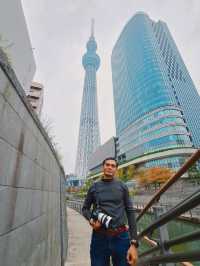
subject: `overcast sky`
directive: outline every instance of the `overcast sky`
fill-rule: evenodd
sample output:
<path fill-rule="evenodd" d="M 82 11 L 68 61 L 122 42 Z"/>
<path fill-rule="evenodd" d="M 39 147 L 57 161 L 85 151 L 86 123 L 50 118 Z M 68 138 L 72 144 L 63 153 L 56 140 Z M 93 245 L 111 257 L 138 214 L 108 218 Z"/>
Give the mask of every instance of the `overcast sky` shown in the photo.
<path fill-rule="evenodd" d="M 67 173 L 74 171 L 78 136 L 80 113 L 84 76 L 84 70 L 81 62 L 82 56 L 85 52 L 85 46 L 90 34 L 90 26 L 91 18 L 95 18 L 95 37 L 97 42 L 98 48 L 97 52 L 101 59 L 101 65 L 97 73 L 98 101 L 101 141 L 102 143 L 115 134 L 112 86 L 111 67 L 110 58 L 113 47 L 119 35 L 127 21 L 138 11 L 144 11 L 154 20 L 162 20 L 166 22 L 182 55 L 184 61 L 199 92 L 200 90 L 199 66 L 200 58 L 200 0 L 194 0 L 103 0 L 22 0 L 25 15 L 34 52 L 37 69 L 35 77 L 35 81 L 41 82 L 45 88 L 43 116 L 51 120 L 53 128 L 53 133 L 56 137 L 63 159 L 62 163 Z"/>

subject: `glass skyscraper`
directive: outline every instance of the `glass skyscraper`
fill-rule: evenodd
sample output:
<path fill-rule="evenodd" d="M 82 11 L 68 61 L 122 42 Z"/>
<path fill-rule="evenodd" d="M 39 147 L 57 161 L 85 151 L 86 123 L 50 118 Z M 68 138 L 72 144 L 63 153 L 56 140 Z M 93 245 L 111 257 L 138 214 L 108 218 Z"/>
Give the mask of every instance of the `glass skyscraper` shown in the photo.
<path fill-rule="evenodd" d="M 79 178 L 86 178 L 88 171 L 88 163 L 89 157 L 96 149 L 100 144 L 100 138 L 98 117 L 97 98 L 96 73 L 100 65 L 100 57 L 96 54 L 97 46 L 94 36 L 93 23 L 92 24 L 91 35 L 87 44 L 87 51 L 82 59 L 82 63 L 85 70 L 85 76 L 83 93 L 82 100 L 81 113 L 80 120 L 79 137 L 76 160 L 75 173 Z"/>
<path fill-rule="evenodd" d="M 113 85 L 116 129 L 116 134 L 118 138 L 118 160 L 125 161 L 135 159 L 149 154 L 154 154 L 150 160 L 143 160 L 145 167 L 162 166 L 178 168 L 184 161 L 196 148 L 200 146 L 200 98 L 173 39 L 166 24 L 161 21 L 156 22 L 152 20 L 144 13 L 140 12 L 133 16 L 130 21 L 126 24 L 113 49 L 111 57 Z"/>

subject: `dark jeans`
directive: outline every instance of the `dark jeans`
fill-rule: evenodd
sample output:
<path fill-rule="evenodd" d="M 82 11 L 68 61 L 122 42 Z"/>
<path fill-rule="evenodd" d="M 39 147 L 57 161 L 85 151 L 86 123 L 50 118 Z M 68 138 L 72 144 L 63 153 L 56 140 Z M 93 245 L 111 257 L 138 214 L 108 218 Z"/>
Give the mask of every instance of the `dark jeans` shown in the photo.
<path fill-rule="evenodd" d="M 112 257 L 112 260 L 113 266 L 128 266 L 127 260 L 126 258 L 128 249 L 130 245 L 128 232 L 123 232 L 116 236 L 108 236 L 104 234 L 97 232 L 93 231 L 92 236 L 90 248 L 91 266 L 109 266 L 110 264 L 110 257 Z"/>

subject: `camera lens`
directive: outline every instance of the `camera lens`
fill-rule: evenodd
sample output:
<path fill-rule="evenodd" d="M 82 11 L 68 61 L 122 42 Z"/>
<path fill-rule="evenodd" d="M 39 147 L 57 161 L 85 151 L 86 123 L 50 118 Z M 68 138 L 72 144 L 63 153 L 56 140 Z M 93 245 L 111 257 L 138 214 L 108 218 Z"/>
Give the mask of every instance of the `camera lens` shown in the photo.
<path fill-rule="evenodd" d="M 98 220 L 107 228 L 109 228 L 111 220 L 112 220 L 112 217 L 109 216 L 103 213 L 99 213 L 98 216 Z"/>

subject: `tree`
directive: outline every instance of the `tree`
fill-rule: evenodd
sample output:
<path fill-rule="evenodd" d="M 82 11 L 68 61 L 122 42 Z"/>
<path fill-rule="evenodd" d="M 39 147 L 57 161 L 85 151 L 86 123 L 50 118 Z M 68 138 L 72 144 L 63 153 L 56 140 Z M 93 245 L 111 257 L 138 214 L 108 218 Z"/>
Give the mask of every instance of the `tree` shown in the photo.
<path fill-rule="evenodd" d="M 127 170 L 127 174 L 128 180 L 134 179 L 137 173 L 137 171 L 135 165 L 130 165 L 126 168 L 129 168 Z"/>
<path fill-rule="evenodd" d="M 86 196 L 87 192 L 90 187 L 94 182 L 94 180 L 92 179 L 87 179 L 84 184 L 79 190 L 77 194 L 77 197 L 82 198 L 84 198 Z"/>
<path fill-rule="evenodd" d="M 121 179 L 121 178 L 123 175 L 123 169 L 122 168 L 118 168 L 117 171 L 116 176 L 117 174 L 117 177 Z"/>
<path fill-rule="evenodd" d="M 5 39 L 1 36 L 3 35 L 0 35 L 0 47 L 3 51 L 6 58 L 9 64 L 12 65 L 11 57 L 8 49 L 12 47 L 14 44 L 14 42 L 10 43 L 7 42 L 9 41 Z"/>
<path fill-rule="evenodd" d="M 80 191 L 87 192 L 91 185 L 93 184 L 94 180 L 92 179 L 87 179 L 85 182 L 84 186 L 80 189 L 82 190 Z"/>
<path fill-rule="evenodd" d="M 197 165 L 198 164 L 195 164 L 193 165 L 189 168 L 188 173 L 189 179 L 193 181 L 197 181 L 198 184 L 200 181 L 200 170 Z"/>
<path fill-rule="evenodd" d="M 159 167 L 153 167 L 155 168 L 151 168 L 141 171 L 137 176 L 137 177 L 139 184 L 144 186 L 148 187 L 148 186 L 153 184 L 155 188 L 159 185 L 166 182 L 169 178 L 173 176 L 174 172 L 172 169 Z"/>
<path fill-rule="evenodd" d="M 128 166 L 121 168 L 120 167 L 117 171 L 117 175 L 121 181 L 122 180 L 124 182 L 126 182 L 130 180 L 134 179 L 137 173 L 137 171 L 135 165 L 128 165 Z"/>
<path fill-rule="evenodd" d="M 117 171 L 117 177 L 121 180 L 125 182 L 128 180 L 126 173 L 127 169 L 126 167 L 122 168 L 119 168 Z"/>
<path fill-rule="evenodd" d="M 59 145 L 55 140 L 56 136 L 52 133 L 53 131 L 53 125 L 52 127 L 53 123 L 51 119 L 50 121 L 50 119 L 46 117 L 42 117 L 41 120 L 41 124 L 42 122 L 43 127 L 47 134 L 51 143 L 53 146 L 55 152 L 59 161 L 62 162 L 63 157 L 60 151 L 60 149 Z"/>

